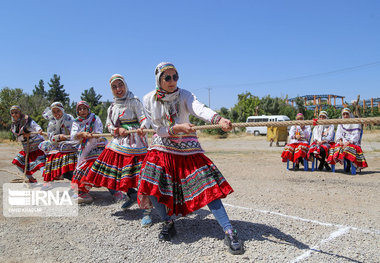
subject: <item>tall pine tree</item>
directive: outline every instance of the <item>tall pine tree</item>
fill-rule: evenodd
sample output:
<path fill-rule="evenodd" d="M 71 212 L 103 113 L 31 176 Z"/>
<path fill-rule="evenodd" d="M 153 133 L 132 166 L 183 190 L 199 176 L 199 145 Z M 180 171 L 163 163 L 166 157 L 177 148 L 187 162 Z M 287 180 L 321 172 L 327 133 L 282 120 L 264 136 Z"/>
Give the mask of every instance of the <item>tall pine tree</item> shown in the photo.
<path fill-rule="evenodd" d="M 46 98 L 47 96 L 47 92 L 45 91 L 44 82 L 42 79 L 39 82 L 38 87 L 36 84 L 34 89 L 33 91 L 33 95 L 40 96 L 43 98 Z"/>
<path fill-rule="evenodd" d="M 102 95 L 97 95 L 93 87 L 92 87 L 88 90 L 84 90 L 81 95 L 81 99 L 87 102 L 91 107 L 95 107 L 101 103 L 100 98 L 101 100 Z"/>
<path fill-rule="evenodd" d="M 69 94 L 66 93 L 63 87 L 64 86 L 60 84 L 60 76 L 54 73 L 53 78 L 50 79 L 50 83 L 47 84 L 51 87 L 50 88 L 47 94 L 47 97 L 50 102 L 51 103 L 57 101 L 58 101 L 64 104 L 65 105 L 69 105 L 70 100 L 69 98 Z"/>

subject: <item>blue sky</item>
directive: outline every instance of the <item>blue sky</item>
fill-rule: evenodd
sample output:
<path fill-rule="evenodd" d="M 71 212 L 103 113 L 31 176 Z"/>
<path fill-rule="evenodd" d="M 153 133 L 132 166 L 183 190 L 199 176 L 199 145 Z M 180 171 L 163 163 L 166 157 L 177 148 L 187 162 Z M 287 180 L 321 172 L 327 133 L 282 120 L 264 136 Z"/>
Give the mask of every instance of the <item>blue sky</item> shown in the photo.
<path fill-rule="evenodd" d="M 380 1 L 322 0 L 235 1 L 213 0 L 171 1 L 86 1 L 82 0 L 48 1 L 23 1 L 14 0 L 0 2 L 0 87 L 20 88 L 30 94 L 41 78 L 47 83 L 54 73 L 60 75 L 62 83 L 71 100 L 78 101 L 82 92 L 92 87 L 103 96 L 102 100 L 113 100 L 108 83 L 110 76 L 115 73 L 123 74 L 131 91 L 140 98 L 155 88 L 154 69 L 160 61 L 172 61 L 181 75 L 177 86 L 193 91 L 202 102 L 209 104 L 208 88 L 211 88 L 211 108 L 233 107 L 237 102 L 237 94 L 248 91 L 259 97 L 269 95 L 279 97 L 316 94 L 333 94 L 345 96 L 347 101 L 354 100 L 359 93 L 362 98 L 380 97 Z"/>

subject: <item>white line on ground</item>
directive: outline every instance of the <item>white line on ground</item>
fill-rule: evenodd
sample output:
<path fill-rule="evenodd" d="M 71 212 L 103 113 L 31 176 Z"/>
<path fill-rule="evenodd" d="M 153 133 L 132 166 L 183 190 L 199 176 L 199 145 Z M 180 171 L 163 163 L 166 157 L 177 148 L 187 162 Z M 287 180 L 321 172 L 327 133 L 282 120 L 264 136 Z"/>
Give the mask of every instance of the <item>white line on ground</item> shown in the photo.
<path fill-rule="evenodd" d="M 277 215 L 280 216 L 297 220 L 317 224 L 324 226 L 329 226 L 341 228 L 345 228 L 347 227 L 353 230 L 361 231 L 362 232 L 369 233 L 380 234 L 380 230 L 373 230 L 361 229 L 356 227 L 329 223 L 321 222 L 316 220 L 306 219 L 300 217 L 283 214 L 281 213 L 264 210 L 257 209 L 245 207 L 233 205 L 232 204 L 222 203 L 226 206 L 247 210 L 251 210 L 256 211 L 261 213 Z"/>
<path fill-rule="evenodd" d="M 330 234 L 330 236 L 326 239 L 321 240 L 319 244 L 319 245 L 314 246 L 312 247 L 307 251 L 293 260 L 292 259 L 291 263 L 295 263 L 305 259 L 311 256 L 314 252 L 318 252 L 321 245 L 330 241 L 338 237 L 347 233 L 351 228 L 349 227 L 342 227 Z"/>

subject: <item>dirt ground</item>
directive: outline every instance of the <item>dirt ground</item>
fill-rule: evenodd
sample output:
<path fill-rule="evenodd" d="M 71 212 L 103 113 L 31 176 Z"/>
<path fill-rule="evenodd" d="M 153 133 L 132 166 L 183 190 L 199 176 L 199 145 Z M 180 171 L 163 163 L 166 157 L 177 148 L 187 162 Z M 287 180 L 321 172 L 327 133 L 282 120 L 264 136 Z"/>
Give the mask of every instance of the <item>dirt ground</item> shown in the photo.
<path fill-rule="evenodd" d="M 234 193 L 223 200 L 231 220 L 236 222 L 247 220 L 244 213 L 249 217 L 254 217 L 254 228 L 259 231 L 266 231 L 270 234 L 261 233 L 260 239 L 257 235 L 242 234 L 246 244 L 247 255 L 243 259 L 250 261 L 274 262 L 380 262 L 380 133 L 364 132 L 362 147 L 369 166 L 357 175 L 345 174 L 341 166 L 337 164 L 335 173 L 323 171 L 294 171 L 286 169 L 286 163 L 282 163 L 280 157 L 283 147 L 270 147 L 265 137 L 249 135 L 231 135 L 226 139 L 219 139 L 201 136 L 200 141 L 208 157 L 212 159 L 234 189 Z M 0 184 L 10 182 L 17 170 L 11 163 L 12 159 L 20 149 L 20 145 L 2 142 L 0 146 Z M 291 254 L 284 253 L 289 245 L 276 235 L 276 231 L 302 242 L 308 248 L 297 246 Z M 0 250 L 7 249 L 15 240 L 2 236 Z M 1 216 L 0 221 L 4 228 L 10 227 L 13 219 Z M 234 258 L 235 263 L 243 260 Z M 37 180 L 42 181 L 40 173 Z M 195 258 L 196 263 L 203 260 Z M 243 224 L 239 230 L 244 231 Z"/>

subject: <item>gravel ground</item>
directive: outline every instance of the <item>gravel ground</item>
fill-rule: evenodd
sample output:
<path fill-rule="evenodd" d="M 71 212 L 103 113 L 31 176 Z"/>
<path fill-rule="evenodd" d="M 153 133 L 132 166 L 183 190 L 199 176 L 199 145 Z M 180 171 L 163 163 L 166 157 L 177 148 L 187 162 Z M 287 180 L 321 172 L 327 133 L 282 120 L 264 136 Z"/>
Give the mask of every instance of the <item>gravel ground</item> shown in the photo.
<path fill-rule="evenodd" d="M 231 136 L 227 139 L 201 138 L 201 144 L 232 186 L 235 192 L 223 200 L 230 219 L 244 241 L 246 250 L 243 255 L 235 256 L 228 253 L 223 242 L 224 234 L 208 209 L 204 208 L 186 217 L 176 219 L 177 236 L 170 242 L 159 242 L 157 237 L 160 227 L 159 218 L 154 210 L 153 215 L 154 226 L 145 229 L 140 226 L 142 211 L 135 205 L 127 212 L 120 211 L 121 203 L 114 203 L 109 192 L 102 188 L 93 189 L 91 193 L 95 200 L 91 205 L 80 205 L 78 217 L 20 218 L 0 217 L 0 262 L 380 262 L 380 134 L 364 134 L 363 149 L 370 168 L 355 176 L 344 174 L 339 166 L 336 173 L 321 172 L 287 171 L 286 165 L 280 162 L 281 147 L 269 147 L 264 137 L 245 136 L 239 137 Z M 0 183 L 9 183 L 18 169 L 9 164 L 20 148 L 18 144 L 0 143 L 1 150 L 0 161 Z M 37 177 L 41 183 L 42 177 L 38 172 Z"/>

